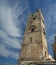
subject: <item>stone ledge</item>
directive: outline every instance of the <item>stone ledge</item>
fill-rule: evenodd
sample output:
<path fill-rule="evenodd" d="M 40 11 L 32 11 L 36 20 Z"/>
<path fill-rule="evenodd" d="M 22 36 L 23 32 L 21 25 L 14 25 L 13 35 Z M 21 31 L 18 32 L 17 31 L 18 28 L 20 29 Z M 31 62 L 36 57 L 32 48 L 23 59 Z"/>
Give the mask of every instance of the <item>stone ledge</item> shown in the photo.
<path fill-rule="evenodd" d="M 24 62 L 24 65 L 56 65 L 56 61 L 21 61 Z"/>
<path fill-rule="evenodd" d="M 54 62 L 30 62 L 30 63 L 26 65 L 56 65 L 56 63 Z"/>

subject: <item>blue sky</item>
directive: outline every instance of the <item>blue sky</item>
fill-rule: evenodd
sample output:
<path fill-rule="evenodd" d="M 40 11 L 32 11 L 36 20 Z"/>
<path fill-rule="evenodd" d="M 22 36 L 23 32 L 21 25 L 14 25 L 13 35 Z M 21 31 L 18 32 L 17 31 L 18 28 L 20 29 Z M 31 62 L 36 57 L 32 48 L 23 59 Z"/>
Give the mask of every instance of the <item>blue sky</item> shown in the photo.
<path fill-rule="evenodd" d="M 17 65 L 17 62 L 18 60 L 21 47 L 23 36 L 25 30 L 26 22 L 27 24 L 27 19 L 29 15 L 29 14 L 34 13 L 37 9 L 41 9 L 42 12 L 45 20 L 46 31 L 46 35 L 48 44 L 48 48 L 49 54 L 51 54 L 53 57 L 52 47 L 52 43 L 53 45 L 54 40 L 53 36 L 56 35 L 56 0 L 0 0 L 0 65 Z"/>

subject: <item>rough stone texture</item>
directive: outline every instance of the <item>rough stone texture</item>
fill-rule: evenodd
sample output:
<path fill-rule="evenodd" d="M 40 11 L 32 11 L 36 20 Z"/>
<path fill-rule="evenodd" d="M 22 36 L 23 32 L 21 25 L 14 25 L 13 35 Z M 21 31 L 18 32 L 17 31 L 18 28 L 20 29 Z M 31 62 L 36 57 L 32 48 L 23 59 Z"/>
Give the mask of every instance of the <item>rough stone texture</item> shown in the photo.
<path fill-rule="evenodd" d="M 21 61 L 21 65 L 56 65 L 56 62 L 52 61 Z"/>
<path fill-rule="evenodd" d="M 28 21 L 25 32 L 23 41 L 21 51 L 18 65 L 31 65 L 26 63 L 28 63 L 27 61 L 25 64 L 25 60 L 29 61 L 29 62 L 33 61 L 32 62 L 37 61 L 41 60 L 40 61 L 48 59 L 48 50 L 47 46 L 46 35 L 44 23 L 44 19 L 42 14 L 40 10 L 37 10 L 35 13 L 30 16 L 29 17 Z M 30 64 L 33 65 L 37 65 L 35 64 Z M 22 60 L 23 60 L 23 61 L 22 62 Z"/>

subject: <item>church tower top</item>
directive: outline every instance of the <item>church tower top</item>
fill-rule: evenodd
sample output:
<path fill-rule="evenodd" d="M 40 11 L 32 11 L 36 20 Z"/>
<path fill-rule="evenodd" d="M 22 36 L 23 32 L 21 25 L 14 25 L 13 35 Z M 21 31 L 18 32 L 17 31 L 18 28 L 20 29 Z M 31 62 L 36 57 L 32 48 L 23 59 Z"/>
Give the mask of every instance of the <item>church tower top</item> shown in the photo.
<path fill-rule="evenodd" d="M 39 12 L 37 11 L 41 12 L 41 9 L 37 9 L 36 11 Z"/>

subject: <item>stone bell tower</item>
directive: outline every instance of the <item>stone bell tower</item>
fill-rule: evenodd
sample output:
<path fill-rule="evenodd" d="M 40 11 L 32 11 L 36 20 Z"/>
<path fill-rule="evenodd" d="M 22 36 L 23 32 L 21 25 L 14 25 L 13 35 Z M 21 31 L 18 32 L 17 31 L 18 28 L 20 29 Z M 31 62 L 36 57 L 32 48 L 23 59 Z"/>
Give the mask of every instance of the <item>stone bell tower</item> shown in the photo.
<path fill-rule="evenodd" d="M 40 61 L 48 59 L 48 51 L 47 47 L 46 34 L 44 23 L 44 19 L 42 14 L 41 11 L 42 10 L 37 10 L 35 13 L 30 16 L 29 17 L 26 28 L 23 41 L 21 51 L 18 65 L 28 65 L 29 62 Z"/>

